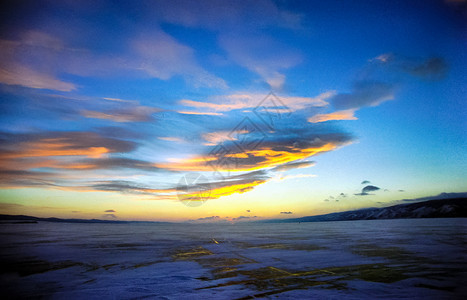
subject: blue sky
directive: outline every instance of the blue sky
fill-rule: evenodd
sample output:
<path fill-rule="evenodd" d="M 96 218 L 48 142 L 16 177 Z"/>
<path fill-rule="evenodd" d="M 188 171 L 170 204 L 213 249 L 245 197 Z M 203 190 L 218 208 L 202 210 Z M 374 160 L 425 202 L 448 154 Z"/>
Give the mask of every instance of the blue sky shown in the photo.
<path fill-rule="evenodd" d="M 213 216 L 230 221 L 308 215 L 365 207 L 391 205 L 401 199 L 422 197 L 447 192 L 465 192 L 467 188 L 465 77 L 466 2 L 452 1 L 280 1 L 93 1 L 20 1 L 4 5 L 0 30 L 0 147 L 1 173 L 0 208 L 3 213 L 84 218 L 110 218 L 146 220 L 192 220 Z"/>

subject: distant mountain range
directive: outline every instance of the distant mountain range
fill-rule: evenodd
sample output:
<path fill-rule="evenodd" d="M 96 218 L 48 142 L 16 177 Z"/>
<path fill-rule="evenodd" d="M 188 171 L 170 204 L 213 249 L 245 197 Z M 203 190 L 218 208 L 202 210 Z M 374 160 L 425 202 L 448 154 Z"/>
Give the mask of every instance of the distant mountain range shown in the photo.
<path fill-rule="evenodd" d="M 287 223 L 292 222 L 312 222 L 335 221 L 364 220 L 387 219 L 420 218 L 467 218 L 467 197 L 460 197 L 462 198 L 439 199 L 407 204 L 402 204 L 381 208 L 370 208 L 320 215 L 289 219 L 284 219 L 266 220 L 261 222 L 283 222 Z"/>
<path fill-rule="evenodd" d="M 115 224 L 138 223 L 160 223 L 158 224 L 166 223 L 168 224 L 169 222 L 142 221 L 133 221 L 111 220 L 89 219 L 71 219 L 49 218 L 42 218 L 30 216 L 22 215 L 10 215 L 0 214 L 0 223 L 13 223 L 17 224 L 32 223 L 36 223 L 39 221 L 53 222 L 68 223 L 94 223 Z"/>

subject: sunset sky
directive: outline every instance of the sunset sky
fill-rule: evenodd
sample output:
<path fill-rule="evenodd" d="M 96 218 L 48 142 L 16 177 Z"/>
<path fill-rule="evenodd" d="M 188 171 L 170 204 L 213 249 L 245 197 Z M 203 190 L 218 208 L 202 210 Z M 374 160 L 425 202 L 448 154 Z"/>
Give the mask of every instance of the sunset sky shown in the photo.
<path fill-rule="evenodd" d="M 467 190 L 467 136 L 466 75 L 467 17 L 465 1 L 120 1 L 9 1 L 0 8 L 0 213 L 45 217 L 183 221 L 200 219 L 229 221 L 306 216 L 366 207 L 379 207 L 394 204 L 400 200 Z"/>

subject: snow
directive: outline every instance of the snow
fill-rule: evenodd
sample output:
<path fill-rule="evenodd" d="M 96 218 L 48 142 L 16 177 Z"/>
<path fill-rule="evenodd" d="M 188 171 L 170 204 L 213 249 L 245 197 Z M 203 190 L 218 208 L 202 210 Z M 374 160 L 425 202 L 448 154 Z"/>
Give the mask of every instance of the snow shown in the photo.
<path fill-rule="evenodd" d="M 0 224 L 0 258 L 2 265 L 0 277 L 0 288 L 5 295 L 20 297 L 41 297 L 57 299 L 87 298 L 92 299 L 122 299 L 147 297 L 158 299 L 183 299 L 212 298 L 233 299 L 248 297 L 257 297 L 289 299 L 306 298 L 322 299 L 407 298 L 445 299 L 466 296 L 465 282 L 467 266 L 466 247 L 467 219 L 412 219 L 308 223 L 176 224 L 75 224 L 40 222 L 36 224 Z"/>

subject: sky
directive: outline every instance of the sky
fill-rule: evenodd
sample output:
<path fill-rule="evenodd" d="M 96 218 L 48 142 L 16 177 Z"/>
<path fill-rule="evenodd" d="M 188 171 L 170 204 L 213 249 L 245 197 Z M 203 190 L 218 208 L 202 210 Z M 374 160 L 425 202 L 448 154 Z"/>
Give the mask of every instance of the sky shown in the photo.
<path fill-rule="evenodd" d="M 465 1 L 276 1 L 268 0 L 246 1 L 24 1 L 1 3 L 0 41 L 0 213 L 67 218 L 93 218 L 114 220 L 209 221 L 230 222 L 307 216 L 368 207 L 381 207 L 395 204 L 400 200 L 467 191 L 467 136 L 466 75 L 467 17 Z"/>

